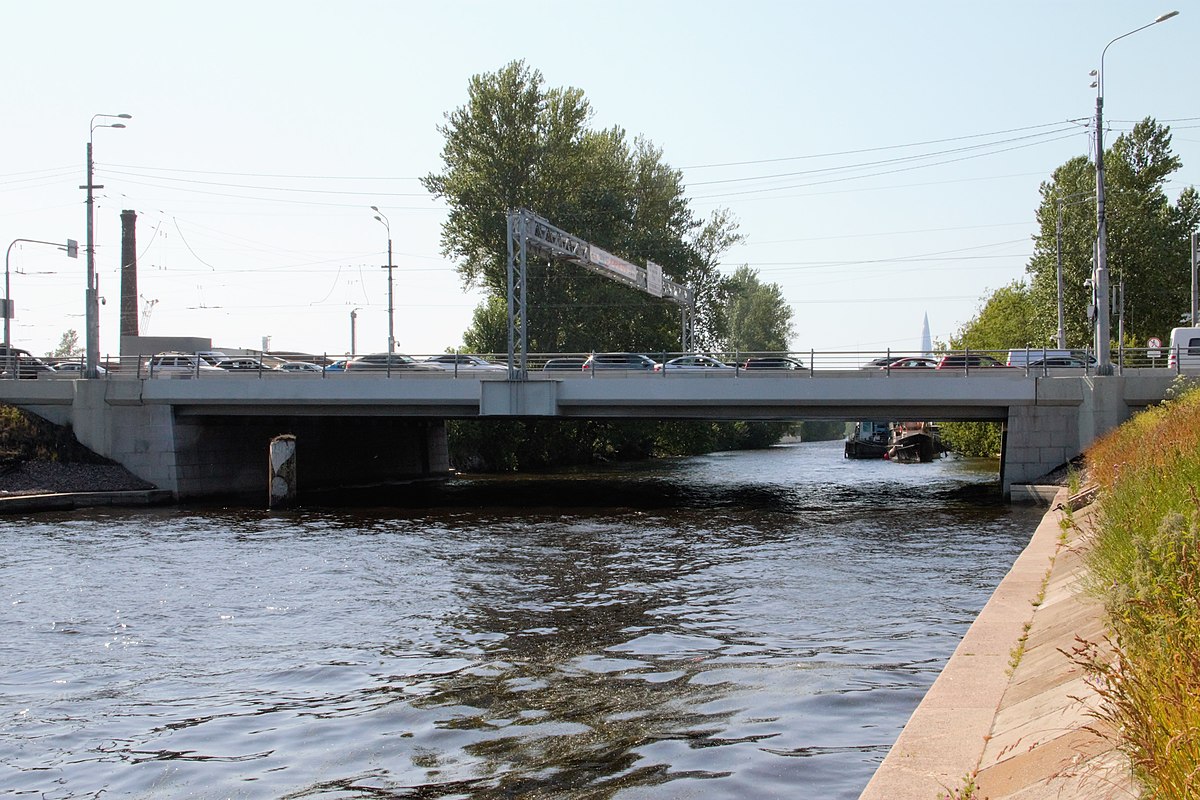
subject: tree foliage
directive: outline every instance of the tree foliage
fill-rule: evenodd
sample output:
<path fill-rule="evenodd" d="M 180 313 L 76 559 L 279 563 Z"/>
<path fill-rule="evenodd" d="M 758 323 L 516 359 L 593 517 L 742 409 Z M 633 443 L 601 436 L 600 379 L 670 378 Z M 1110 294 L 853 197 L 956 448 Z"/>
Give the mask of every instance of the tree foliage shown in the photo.
<path fill-rule="evenodd" d="M 447 203 L 450 209 L 442 234 L 443 253 L 454 260 L 466 285 L 486 288 L 490 296 L 476 313 L 466 341 L 489 351 L 505 349 L 507 340 L 507 315 L 497 303 L 507 297 L 507 212 L 515 208 L 528 208 L 569 232 L 634 262 L 658 262 L 668 278 L 694 287 L 697 294 L 697 339 L 703 347 L 716 343 L 724 285 L 716 266 L 721 254 L 738 239 L 735 220 L 720 210 L 706 222 L 697 219 L 686 203 L 681 173 L 664 162 L 661 150 L 641 137 L 630 140 L 621 128 L 589 129 L 593 111 L 580 89 L 545 88 L 542 74 L 519 60 L 494 73 L 473 76 L 469 84 L 467 104 L 449 113 L 444 127 L 443 169 L 422 179 L 427 189 Z M 611 350 L 658 352 L 679 350 L 680 324 L 678 307 L 572 265 L 534 258 L 527 264 L 527 350 L 542 353 Z"/>
<path fill-rule="evenodd" d="M 1105 155 L 1105 182 L 1107 245 L 1110 284 L 1114 287 L 1125 281 L 1125 328 L 1128 341 L 1143 341 L 1152 336 L 1164 337 L 1190 307 L 1190 234 L 1200 226 L 1200 204 L 1194 187 L 1185 188 L 1173 204 L 1164 192 L 1168 178 L 1182 167 L 1182 161 L 1172 152 L 1170 128 L 1148 118 L 1136 124 L 1131 132 L 1119 136 Z M 1034 241 L 1034 254 L 1027 268 L 1033 305 L 1033 345 L 1054 344 L 1057 330 L 1057 265 L 1060 222 L 1067 345 L 1078 349 L 1092 344 L 1092 326 L 1087 314 L 1092 302 L 1091 290 L 1085 284 L 1092 276 L 1095 229 L 1095 166 L 1082 155 L 1061 165 L 1041 187 L 1042 201 L 1036 213 L 1040 230 Z"/>
<path fill-rule="evenodd" d="M 47 355 L 54 358 L 73 358 L 82 355 L 84 351 L 79 341 L 79 337 L 77 331 L 73 329 L 69 329 L 63 333 L 57 348 Z"/>
<path fill-rule="evenodd" d="M 728 281 L 727 329 L 725 349 L 736 352 L 779 351 L 787 350 L 794 331 L 792 324 L 792 311 L 783 298 L 782 291 L 776 283 L 764 284 L 758 279 L 758 272 L 746 266 L 738 268 Z"/>
<path fill-rule="evenodd" d="M 952 336 L 950 344 L 952 349 L 963 349 L 1000 351 L 1029 346 L 1043 346 L 1037 339 L 1037 330 L 1033 324 L 1034 300 L 1030 292 L 1022 281 L 1013 281 L 1008 285 L 997 290 L 987 297 L 976 316 L 962 326 L 956 335 Z"/>

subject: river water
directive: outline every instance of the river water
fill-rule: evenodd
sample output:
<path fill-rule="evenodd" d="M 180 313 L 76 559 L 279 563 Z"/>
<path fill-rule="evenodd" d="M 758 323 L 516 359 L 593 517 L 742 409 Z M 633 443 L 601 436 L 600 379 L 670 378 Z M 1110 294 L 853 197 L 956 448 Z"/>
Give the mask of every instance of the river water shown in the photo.
<path fill-rule="evenodd" d="M 467 479 L 381 506 L 312 508 L 289 513 L 217 508 L 113 510 L 0 519 L 0 791 L 36 798 L 150 797 L 345 798 L 856 798 L 969 624 L 1031 535 L 1041 512 L 1005 505 L 996 498 L 994 467 L 949 459 L 925 466 L 843 460 L 837 442 L 794 445 L 551 477 Z"/>

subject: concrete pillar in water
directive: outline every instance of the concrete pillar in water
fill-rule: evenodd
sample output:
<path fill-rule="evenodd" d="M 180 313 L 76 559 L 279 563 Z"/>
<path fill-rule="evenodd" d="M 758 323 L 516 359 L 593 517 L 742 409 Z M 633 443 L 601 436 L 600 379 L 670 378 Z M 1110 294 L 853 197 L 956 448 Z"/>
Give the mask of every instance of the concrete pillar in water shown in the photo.
<path fill-rule="evenodd" d="M 286 508 L 295 504 L 297 491 L 296 436 L 288 434 L 274 437 L 270 443 L 269 464 L 270 468 L 269 481 L 269 508 Z"/>

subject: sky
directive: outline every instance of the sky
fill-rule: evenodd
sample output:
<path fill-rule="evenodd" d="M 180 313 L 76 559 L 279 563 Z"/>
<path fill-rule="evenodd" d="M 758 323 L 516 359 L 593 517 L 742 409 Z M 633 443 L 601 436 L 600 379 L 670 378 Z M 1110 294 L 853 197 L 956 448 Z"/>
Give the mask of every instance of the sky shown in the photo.
<path fill-rule="evenodd" d="M 1092 156 L 1096 92 L 1089 77 L 1109 41 L 1177 8 L 1180 15 L 1113 43 L 1104 58 L 1105 143 L 1148 115 L 1170 125 L 1183 167 L 1166 187 L 1170 197 L 1200 181 L 1200 8 L 1179 0 L 1163 7 L 1107 0 L 814 3 L 626 0 L 504 3 L 445 0 L 436 3 L 210 0 L 204 3 L 46 1 L 3 5 L 5 43 L 0 52 L 6 122 L 0 129 L 0 242 L 8 249 L 12 343 L 38 354 L 51 352 L 70 328 L 83 336 L 86 263 L 53 246 L 12 241 L 86 242 L 86 143 L 94 142 L 96 267 L 101 298 L 100 354 L 118 353 L 121 210 L 136 210 L 142 334 L 210 337 L 216 347 L 346 353 L 388 349 L 388 239 L 393 240 L 395 349 L 419 356 L 458 347 L 480 294 L 464 285 L 440 246 L 446 203 L 426 193 L 417 179 L 442 169 L 445 114 L 466 104 L 469 79 L 520 59 L 543 74 L 546 87 L 580 88 L 592 106 L 594 129 L 616 126 L 661 148 L 665 162 L 682 172 L 690 206 L 699 219 L 727 208 L 745 239 L 722 258 L 723 272 L 746 264 L 779 288 L 794 312 L 794 352 L 918 350 L 926 314 L 934 340 L 945 341 L 977 313 L 986 294 L 1021 278 L 1031 255 L 1040 183 L 1073 156 Z"/>

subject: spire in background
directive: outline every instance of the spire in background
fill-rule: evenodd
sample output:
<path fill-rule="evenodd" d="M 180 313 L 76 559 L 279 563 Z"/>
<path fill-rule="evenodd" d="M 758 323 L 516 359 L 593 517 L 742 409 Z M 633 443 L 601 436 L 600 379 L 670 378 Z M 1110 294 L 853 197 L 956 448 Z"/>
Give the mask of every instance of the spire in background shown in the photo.
<path fill-rule="evenodd" d="M 927 311 L 924 316 L 924 318 L 921 346 L 922 354 L 928 356 L 932 356 L 932 344 Z"/>

